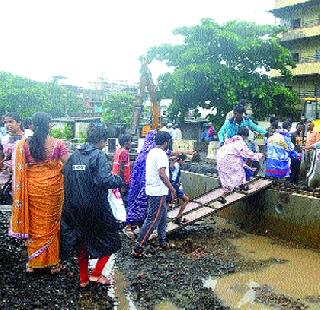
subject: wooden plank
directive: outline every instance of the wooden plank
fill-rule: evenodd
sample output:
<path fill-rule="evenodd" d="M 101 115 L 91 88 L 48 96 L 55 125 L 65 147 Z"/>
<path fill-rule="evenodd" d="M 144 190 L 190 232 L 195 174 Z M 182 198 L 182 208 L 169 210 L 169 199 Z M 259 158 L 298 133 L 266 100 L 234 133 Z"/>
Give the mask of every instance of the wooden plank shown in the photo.
<path fill-rule="evenodd" d="M 201 205 L 201 204 L 192 201 L 188 203 L 183 213 L 184 214 L 196 209 L 202 206 Z M 172 219 L 175 218 L 178 213 L 179 209 L 179 207 L 176 207 L 168 212 L 168 218 Z"/>
<path fill-rule="evenodd" d="M 183 228 L 181 227 L 187 226 L 195 222 L 216 212 L 217 211 L 213 209 L 208 207 L 202 207 L 185 215 L 184 217 L 187 221 L 186 223 L 178 225 L 172 222 L 169 222 L 167 225 L 167 233 L 170 233 L 177 230 Z"/>
<path fill-rule="evenodd" d="M 198 198 L 193 200 L 194 201 L 202 204 L 206 204 L 216 199 L 221 196 L 224 192 L 222 188 L 218 188 Z"/>
<path fill-rule="evenodd" d="M 183 215 L 183 216 L 187 221 L 186 223 L 178 225 L 170 221 L 167 225 L 167 233 L 175 231 L 193 223 L 233 204 L 244 199 L 249 196 L 254 194 L 268 187 L 272 184 L 272 181 L 264 179 L 256 179 L 248 183 L 249 187 L 249 190 L 245 192 L 233 192 L 225 197 L 227 203 L 223 204 L 215 200 L 223 194 L 223 189 L 219 188 L 212 191 L 200 197 L 189 203 Z M 170 211 L 168 216 L 171 220 L 177 214 L 178 208 Z M 207 204 L 207 206 L 201 206 L 201 204 Z"/>
<path fill-rule="evenodd" d="M 246 192 L 247 195 L 250 195 L 255 193 L 270 186 L 272 183 L 272 181 L 271 180 L 263 179 L 258 179 L 252 182 L 248 183 L 249 187 L 249 190 L 247 191 Z"/>

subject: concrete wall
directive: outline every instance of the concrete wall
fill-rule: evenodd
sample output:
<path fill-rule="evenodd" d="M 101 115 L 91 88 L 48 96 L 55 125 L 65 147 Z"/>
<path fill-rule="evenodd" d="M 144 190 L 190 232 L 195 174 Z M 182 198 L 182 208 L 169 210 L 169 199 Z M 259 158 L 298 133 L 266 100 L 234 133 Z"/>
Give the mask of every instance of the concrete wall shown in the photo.
<path fill-rule="evenodd" d="M 220 186 L 219 181 L 217 178 L 207 176 L 200 174 L 183 171 L 182 170 L 181 177 L 181 182 L 182 182 L 185 193 L 192 199 L 200 196 Z"/>
<path fill-rule="evenodd" d="M 233 221 L 245 230 L 267 232 L 271 235 L 277 236 L 283 239 L 293 241 L 315 248 L 320 248 L 320 199 L 318 198 L 292 193 L 280 192 L 272 189 L 268 189 L 254 195 L 219 212 L 218 215 Z M 186 194 L 193 198 L 198 197 L 207 192 L 220 186 L 217 178 L 210 177 L 199 174 L 187 172 L 183 172 L 181 178 Z"/>

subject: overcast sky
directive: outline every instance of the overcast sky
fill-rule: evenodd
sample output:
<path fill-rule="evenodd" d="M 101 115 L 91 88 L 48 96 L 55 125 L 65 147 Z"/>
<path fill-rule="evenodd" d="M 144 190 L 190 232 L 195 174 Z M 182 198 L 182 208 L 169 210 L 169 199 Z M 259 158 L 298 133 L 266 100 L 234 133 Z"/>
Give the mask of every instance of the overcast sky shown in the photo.
<path fill-rule="evenodd" d="M 101 75 L 109 79 L 118 79 L 134 81 L 138 81 L 139 66 L 138 57 L 146 51 L 148 47 L 165 43 L 175 42 L 171 31 L 179 26 L 197 24 L 201 18 L 210 17 L 221 23 L 236 19 L 273 24 L 276 20 L 265 11 L 272 9 L 275 0 L 144 0 L 0 0 L 0 38 L 1 42 L 0 59 L 0 71 L 7 71 L 41 81 L 49 81 L 52 75 L 62 75 L 67 77 L 66 83 L 83 86 L 87 86 L 89 82 L 94 81 Z M 154 64 L 151 68 L 155 77 L 163 68 Z"/>

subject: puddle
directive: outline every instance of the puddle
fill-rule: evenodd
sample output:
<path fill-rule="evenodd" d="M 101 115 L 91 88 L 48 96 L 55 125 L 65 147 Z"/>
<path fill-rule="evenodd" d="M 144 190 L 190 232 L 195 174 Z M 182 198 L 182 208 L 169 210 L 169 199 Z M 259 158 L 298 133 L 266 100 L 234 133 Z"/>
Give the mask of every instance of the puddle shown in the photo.
<path fill-rule="evenodd" d="M 211 287 L 217 296 L 233 309 L 259 310 L 266 309 L 287 309 L 282 305 L 288 305 L 288 309 L 304 309 L 303 304 L 307 306 L 310 310 L 320 309 L 320 301 L 317 297 L 320 293 L 320 253 L 310 250 L 290 247 L 285 245 L 275 244 L 273 240 L 265 237 L 248 234 L 242 238 L 230 240 L 240 254 L 246 259 L 257 261 L 273 261 L 273 263 L 253 271 L 243 272 L 239 272 L 216 279 L 208 279 L 203 283 L 207 287 Z M 264 302 L 265 301 L 270 302 L 266 306 L 261 303 L 257 303 L 257 299 Z M 277 302 L 284 308 L 277 307 Z"/>

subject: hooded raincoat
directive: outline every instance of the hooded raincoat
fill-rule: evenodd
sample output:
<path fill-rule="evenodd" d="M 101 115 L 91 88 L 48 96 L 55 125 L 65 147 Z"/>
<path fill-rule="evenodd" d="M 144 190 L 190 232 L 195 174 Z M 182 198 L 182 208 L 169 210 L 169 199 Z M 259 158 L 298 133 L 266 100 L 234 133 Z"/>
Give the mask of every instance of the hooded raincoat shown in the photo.
<path fill-rule="evenodd" d="M 65 183 L 64 188 L 65 193 L 64 204 L 64 208 L 62 218 L 62 234 L 61 238 L 63 260 L 72 255 L 74 250 L 80 243 L 85 246 L 91 258 L 98 258 L 104 256 L 108 256 L 119 250 L 121 246 L 120 238 L 118 232 L 118 226 L 110 208 L 108 201 L 108 189 L 113 188 L 117 188 L 122 185 L 122 181 L 120 177 L 111 174 L 111 169 L 107 162 L 106 154 L 91 144 L 84 144 L 81 148 L 71 155 L 64 168 Z"/>

